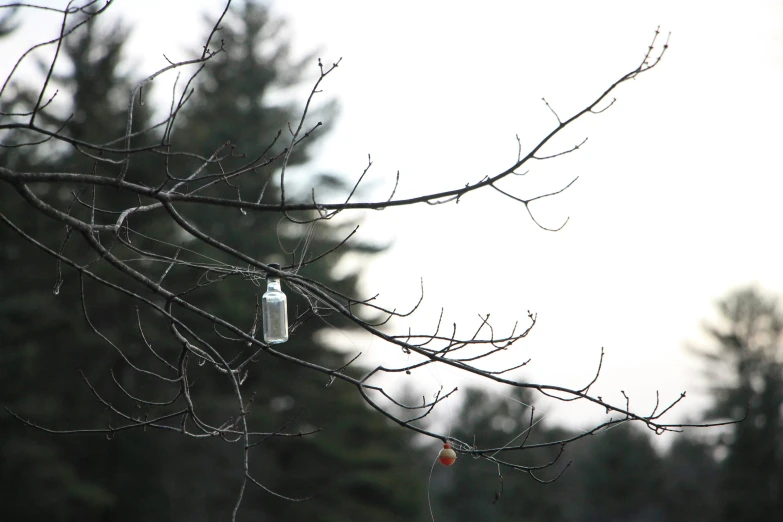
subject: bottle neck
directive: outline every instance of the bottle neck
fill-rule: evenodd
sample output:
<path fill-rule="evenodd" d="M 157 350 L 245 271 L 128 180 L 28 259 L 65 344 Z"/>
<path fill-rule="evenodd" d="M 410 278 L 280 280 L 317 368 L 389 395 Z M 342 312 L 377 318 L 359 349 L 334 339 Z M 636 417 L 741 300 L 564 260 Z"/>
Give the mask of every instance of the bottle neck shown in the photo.
<path fill-rule="evenodd" d="M 267 280 L 267 289 L 268 291 L 272 290 L 281 291 L 281 286 L 280 279 L 275 277 L 268 277 Z"/>

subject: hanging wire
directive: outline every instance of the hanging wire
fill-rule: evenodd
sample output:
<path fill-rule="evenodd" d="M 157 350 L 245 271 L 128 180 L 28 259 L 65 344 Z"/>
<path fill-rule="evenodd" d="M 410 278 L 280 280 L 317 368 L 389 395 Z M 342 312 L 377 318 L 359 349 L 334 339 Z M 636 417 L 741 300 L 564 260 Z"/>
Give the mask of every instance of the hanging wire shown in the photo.
<path fill-rule="evenodd" d="M 429 476 L 427 490 L 427 496 L 429 509 L 431 516 L 432 522 L 436 522 L 432 508 L 430 496 L 430 489 L 432 476 L 435 465 L 438 460 L 437 455 L 432 464 Z"/>

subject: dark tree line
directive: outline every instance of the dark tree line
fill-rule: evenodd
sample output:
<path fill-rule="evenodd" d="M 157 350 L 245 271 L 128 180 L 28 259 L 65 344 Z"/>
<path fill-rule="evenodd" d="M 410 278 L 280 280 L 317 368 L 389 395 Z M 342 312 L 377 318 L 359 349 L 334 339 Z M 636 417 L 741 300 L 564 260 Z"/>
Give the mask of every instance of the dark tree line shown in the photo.
<path fill-rule="evenodd" d="M 751 286 L 732 293 L 718 303 L 719 321 L 705 327 L 714 344 L 700 349 L 714 405 L 704 414 L 707 420 L 734 418 L 748 412 L 745 421 L 721 430 L 691 430 L 675 437 L 665 451 L 656 450 L 648 434 L 632 425 L 618 426 L 568 447 L 568 458 L 575 462 L 559 480 L 549 485 L 532 484 L 513 473 L 502 472 L 502 481 L 497 469 L 478 461 L 462 460 L 459 473 L 435 475 L 434 489 L 438 492 L 436 510 L 444 521 L 511 520 L 581 522 L 650 522 L 691 521 L 695 522 L 736 521 L 771 522 L 780 519 L 783 481 L 783 376 L 783 316 L 776 299 Z M 519 402 L 471 390 L 461 411 L 455 415 L 460 419 L 460 437 L 470 438 L 486 425 L 503 427 L 483 432 L 496 445 L 503 445 L 518 432 L 525 413 Z M 532 441 L 563 437 L 558 427 L 543 427 L 531 434 Z M 528 393 L 512 398 L 528 404 L 533 399 Z"/>

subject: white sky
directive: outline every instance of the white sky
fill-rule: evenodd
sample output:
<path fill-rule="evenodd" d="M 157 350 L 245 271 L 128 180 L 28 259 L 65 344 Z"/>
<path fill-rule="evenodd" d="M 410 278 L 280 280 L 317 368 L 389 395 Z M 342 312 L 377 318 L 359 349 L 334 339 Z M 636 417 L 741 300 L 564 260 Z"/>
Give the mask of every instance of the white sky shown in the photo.
<path fill-rule="evenodd" d="M 705 405 L 698 360 L 683 350 L 687 343 L 704 344 L 699 324 L 713 316 L 713 303 L 731 290 L 751 282 L 780 295 L 783 290 L 780 238 L 783 150 L 783 3 L 775 1 L 541 2 L 366 2 L 301 0 L 277 3 L 272 10 L 286 18 L 297 54 L 318 48 L 325 63 L 344 58 L 337 72 L 324 84 L 325 95 L 340 100 L 341 114 L 333 131 L 322 143 L 312 164 L 298 172 L 326 170 L 357 177 L 372 153 L 372 176 L 381 198 L 391 190 L 397 169 L 401 175 L 399 196 L 457 187 L 503 170 L 516 159 L 516 133 L 530 147 L 557 123 L 540 98 L 545 97 L 564 120 L 639 63 L 656 27 L 672 34 L 669 49 L 660 66 L 616 91 L 617 103 L 602 115 L 590 115 L 544 150 L 555 153 L 590 137 L 583 149 L 564 157 L 530 165 L 530 175 L 503 183 L 502 187 L 523 197 L 559 189 L 578 175 L 580 179 L 564 194 L 538 202 L 533 208 L 541 223 L 555 227 L 570 215 L 570 222 L 557 234 L 537 229 L 521 205 L 492 192 L 470 195 L 457 204 L 367 213 L 363 238 L 395 242 L 391 250 L 368 267 L 365 282 L 369 293 L 381 292 L 382 303 L 403 308 L 416 301 L 420 278 L 424 277 L 426 302 L 411 326 L 432 329 L 442 306 L 446 306 L 446 325 L 457 320 L 465 333 L 477 326 L 476 314 L 492 313 L 494 327 L 506 331 L 529 310 L 539 313 L 539 322 L 527 340 L 517 344 L 507 360 L 534 358 L 523 376 L 535 381 L 578 387 L 591 378 L 601 347 L 607 351 L 602 378 L 593 392 L 621 403 L 624 389 L 638 408 L 652 408 L 657 388 L 665 401 L 688 389 L 689 399 L 672 418 L 696 413 Z M 160 53 L 198 46 L 204 32 L 199 20 L 203 5 L 217 11 L 222 0 L 179 1 L 117 0 L 115 14 L 144 21 L 133 47 L 146 70 L 163 64 Z M 345 343 L 388 363 L 402 362 L 400 353 L 354 334 Z M 419 376 L 430 389 L 438 383 L 463 385 L 464 381 L 447 370 Z M 552 408 L 552 416 L 564 422 L 583 418 L 562 407 Z"/>

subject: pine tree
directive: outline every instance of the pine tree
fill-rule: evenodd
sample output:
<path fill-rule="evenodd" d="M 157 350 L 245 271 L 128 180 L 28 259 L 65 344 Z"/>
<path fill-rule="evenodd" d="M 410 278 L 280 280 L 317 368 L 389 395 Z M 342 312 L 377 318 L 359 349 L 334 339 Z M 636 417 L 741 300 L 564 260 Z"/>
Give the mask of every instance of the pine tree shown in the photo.
<path fill-rule="evenodd" d="M 80 308 L 78 277 L 66 267 L 58 268 L 53 259 L 27 242 L 19 242 L 16 232 L 5 226 L 0 227 L 0 271 L 3 281 L 0 285 L 0 343 L 5 364 L 0 364 L 0 396 L 4 406 L 51 428 L 94 427 L 109 420 L 78 376 L 81 369 L 95 386 L 106 389 L 108 400 L 121 400 L 117 391 L 111 391 L 111 370 L 121 378 L 123 371 L 118 358 L 102 340 L 89 331 L 83 319 L 74 321 L 73 312 Z M 122 479 L 123 455 L 144 453 L 150 458 L 144 468 L 158 474 L 156 448 L 130 438 L 89 444 L 75 437 L 57 437 L 26 428 L 13 418 L 3 416 L 0 420 L 5 460 L 0 468 L 2 513 L 11 520 L 94 520 L 108 512 L 123 510 L 131 516 L 148 503 L 154 503 L 157 495 L 154 481 L 140 483 L 129 489 Z M 70 93 L 69 103 L 41 116 L 57 128 L 72 114 L 66 130 L 73 138 L 109 140 L 124 133 L 124 111 L 117 102 L 117 93 L 130 91 L 130 79 L 116 74 L 126 33 L 120 26 L 106 32 L 90 22 L 64 44 L 64 57 L 71 64 L 72 75 L 53 75 L 53 81 L 63 94 Z M 68 234 L 63 228 L 53 227 L 50 219 L 29 209 L 14 191 L 5 185 L 0 193 L 3 213 L 56 252 Z M 93 163 L 72 148 L 47 148 L 32 156 L 27 149 L 5 149 L 2 160 L 19 168 L 46 165 L 64 171 Z M 114 319 L 122 305 L 116 298 L 105 296 L 98 311 L 90 300 L 86 303 L 93 319 L 113 337 L 124 330 Z M 37 94 L 20 89 L 15 101 L 16 112 L 30 111 Z M 59 203 L 72 201 L 78 186 L 74 190 L 40 196 Z M 87 262 L 72 239 L 64 248 L 73 249 L 75 256 Z M 134 492 L 139 498 L 134 502 L 123 499 L 122 490 Z M 136 114 L 142 126 L 148 118 L 143 108 Z M 86 210 L 75 202 L 72 212 L 83 216 Z M 63 284 L 57 283 L 60 271 L 65 279 Z"/>
<path fill-rule="evenodd" d="M 707 329 L 717 344 L 717 351 L 705 353 L 713 371 L 713 391 L 715 403 L 707 417 L 717 419 L 741 419 L 749 406 L 747 418 L 742 422 L 733 426 L 721 445 L 726 453 L 720 472 L 720 493 L 723 520 L 758 522 L 777 519 L 783 510 L 783 417 L 781 410 L 783 402 L 783 317 L 775 299 L 764 295 L 754 288 L 747 288 L 732 294 L 718 304 L 722 322 Z"/>
<path fill-rule="evenodd" d="M 265 426 L 280 426 L 298 412 L 301 424 L 320 428 L 324 431 L 300 442 L 270 441 L 258 449 L 253 470 L 264 484 L 274 490 L 292 496 L 317 495 L 312 501 L 294 504 L 254 493 L 242 509 L 269 515 L 269 508 L 291 520 L 407 520 L 418 515 L 425 492 L 411 465 L 415 453 L 409 448 L 410 435 L 392 426 L 361 403 L 353 390 L 339 383 L 331 384 L 303 367 L 265 358 L 251 367 L 245 387 L 253 392 L 259 405 L 250 418 Z M 289 126 L 297 125 L 297 108 L 271 103 L 269 98 L 298 85 L 307 64 L 316 71 L 317 61 L 311 58 L 291 64 L 286 43 L 278 39 L 280 28 L 261 4 L 246 1 L 224 24 L 220 36 L 228 51 L 206 67 L 201 83 L 184 115 L 186 123 L 174 134 L 174 142 L 191 151 L 214 151 L 229 140 L 236 156 L 220 163 L 227 172 L 273 145 L 267 155 L 271 156 L 288 146 Z M 199 226 L 224 242 L 257 253 L 262 260 L 294 265 L 303 257 L 305 261 L 335 246 L 345 228 L 320 224 L 316 235 L 308 239 L 308 227 L 281 226 L 278 213 L 241 213 L 234 209 L 216 209 L 208 215 L 200 215 L 183 206 L 180 210 Z M 345 357 L 326 346 L 319 333 L 348 326 L 339 316 L 312 319 L 298 327 L 283 348 L 300 357 L 335 369 L 346 363 Z M 225 279 L 208 293 L 193 296 L 194 302 L 210 301 L 231 316 L 252 318 L 253 305 L 264 289 L 237 277 Z M 346 294 L 356 294 L 358 274 L 336 275 L 335 268 L 346 253 L 369 253 L 377 250 L 370 245 L 347 245 L 323 260 L 303 267 L 301 273 L 328 284 Z M 276 170 L 260 170 L 222 187 L 230 194 L 255 199 L 263 191 L 263 201 L 279 201 L 280 188 Z M 219 399 L 207 375 L 198 375 L 202 383 L 197 391 L 202 405 L 213 403 L 215 412 L 224 411 L 228 396 Z M 321 134 L 321 129 L 298 147 L 289 165 L 305 163 L 311 146 Z M 290 312 L 304 313 L 312 304 L 287 288 Z M 308 240 L 309 249 L 292 258 L 285 252 L 302 239 Z M 325 189 L 335 190 L 333 176 L 318 175 Z M 171 162 L 185 173 L 194 162 Z M 319 115 L 330 116 L 330 104 Z"/>
<path fill-rule="evenodd" d="M 355 391 L 337 382 L 333 386 L 299 367 L 262 356 L 250 368 L 243 388 L 256 395 L 248 420 L 260 429 L 271 431 L 297 417 L 287 431 L 321 428 L 321 433 L 301 439 L 270 440 L 253 450 L 251 470 L 268 488 L 293 497 L 315 496 L 305 503 L 291 503 L 250 488 L 240 511 L 248 518 L 279 520 L 411 520 L 420 514 L 425 491 L 411 463 L 415 457 L 406 431 L 392 427 L 358 400 Z M 3 514 L 14 520 L 210 520 L 225 514 L 235 502 L 240 479 L 242 445 L 216 440 L 209 444 L 168 433 L 137 431 L 90 443 L 82 437 L 57 437 L 24 428 L 15 419 L 1 417 L 3 444 L 14 455 L 0 466 Z M 0 249 L 0 325 L 8 364 L 0 365 L 0 396 L 4 405 L 49 427 L 104 427 L 110 418 L 79 379 L 77 371 L 82 368 L 91 383 L 110 403 L 153 416 L 156 409 L 137 406 L 120 392 L 113 380 L 153 401 L 173 396 L 172 388 L 136 373 L 83 322 L 73 322 L 71 313 L 80 306 L 78 277 L 64 266 L 59 296 L 52 295 L 56 272 L 53 260 L 25 242 L 1 241 L 12 246 Z M 208 156 L 229 139 L 235 147 L 231 156 L 209 169 L 230 169 L 267 147 L 296 115 L 292 107 L 270 102 L 269 94 L 298 84 L 304 64 L 288 61 L 286 47 L 264 7 L 247 1 L 238 15 L 222 24 L 226 51 L 209 68 L 173 134 L 174 149 Z M 108 30 L 89 24 L 63 49 L 73 73 L 55 77 L 62 94 L 70 93 L 72 105 L 46 122 L 56 126 L 73 113 L 65 128 L 70 136 L 104 143 L 124 135 L 131 78 L 118 75 L 126 33 L 120 26 Z M 90 297 L 101 290 L 87 282 L 87 305 L 92 323 L 135 360 L 149 356 L 137 327 L 141 323 L 147 340 L 166 358 L 179 351 L 169 332 L 151 313 L 141 309 L 137 323 L 132 301 L 100 294 L 100 308 Z M 279 216 L 216 209 L 208 214 L 192 214 L 184 207 L 182 213 L 227 243 L 241 244 L 266 261 L 290 261 L 281 243 L 294 242 L 305 229 L 279 228 Z M 238 275 L 192 290 L 187 297 L 197 303 L 207 302 L 222 315 L 252 319 L 255 301 L 264 288 Z M 190 373 L 201 415 L 219 426 L 235 405 L 222 375 L 209 365 L 200 367 L 194 363 Z M 345 324 L 332 316 L 326 322 L 314 319 L 298 326 L 285 348 L 303 358 L 337 368 L 346 358 L 323 343 L 320 330 Z M 126 178 L 136 183 L 152 184 L 166 168 L 176 177 L 201 162 L 177 156 L 134 156 Z M 64 229 L 45 234 L 48 219 L 28 210 L 14 192 L 2 186 L 2 209 L 57 251 L 65 236 Z M 336 276 L 334 269 L 344 252 L 369 253 L 373 246 L 349 246 L 301 270 L 347 293 L 355 292 L 359 274 Z M 181 231 L 152 218 L 129 238 L 136 249 L 159 248 L 161 241 L 190 248 Z M 56 149 L 50 155 L 16 160 L 46 162 L 55 172 L 94 164 L 75 149 Z M 225 184 L 224 189 L 256 198 L 273 171 L 262 171 Z M 306 260 L 336 245 L 341 228 L 321 225 L 305 256 Z M 179 268 L 166 277 L 173 288 L 192 289 L 206 271 Z M 216 331 L 203 334 L 231 358 L 243 352 L 245 344 L 232 342 Z M 107 213 L 135 204 L 105 189 L 99 200 Z M 149 127 L 151 110 L 137 103 L 133 130 Z M 304 312 L 310 304 L 288 289 L 290 313 Z M 316 133 L 292 157 L 292 164 L 303 163 Z M 263 198 L 274 201 L 280 187 L 271 180 Z M 115 254 L 133 257 L 131 249 L 115 243 Z M 0 226 L 0 240 L 15 238 L 10 228 Z M 42 195 L 70 202 L 73 193 Z M 98 273 L 109 278 L 122 278 L 105 266 Z M 84 217 L 87 208 L 76 201 L 72 211 Z M 269 154 L 286 147 L 280 139 Z M 333 190 L 334 177 L 322 176 Z M 93 194 L 82 192 L 80 199 L 89 201 Z M 29 381 L 39 383 L 31 394 Z M 134 137 L 134 147 L 146 143 Z M 200 253 L 220 257 L 204 248 Z M 65 248 L 79 248 L 72 240 Z"/>

